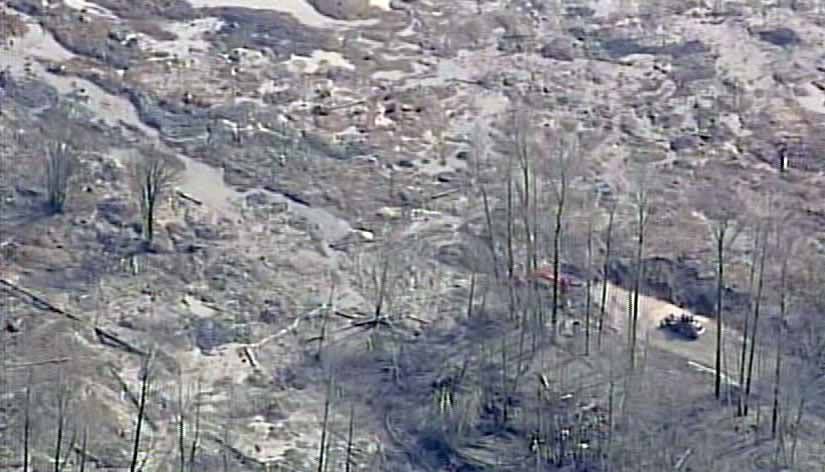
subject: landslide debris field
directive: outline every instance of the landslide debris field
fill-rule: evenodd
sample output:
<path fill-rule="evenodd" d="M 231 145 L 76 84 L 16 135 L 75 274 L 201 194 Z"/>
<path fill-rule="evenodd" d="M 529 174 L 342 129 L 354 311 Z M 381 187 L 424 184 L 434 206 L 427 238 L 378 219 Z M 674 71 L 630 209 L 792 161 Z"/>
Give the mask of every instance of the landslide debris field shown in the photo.
<path fill-rule="evenodd" d="M 0 346 L 0 467 L 6 470 L 283 471 L 701 471 L 780 470 L 823 471 L 825 458 L 825 2 L 412 0 L 4 0 L 0 14 Z M 163 162 L 172 177 L 153 204 L 152 225 L 143 217 L 138 169 L 146 162 Z M 706 329 L 695 341 L 659 327 L 665 315 L 693 313 Z M 516 282 L 553 263 L 574 284 L 566 291 Z M 720 234 L 725 279 L 717 286 Z M 61 212 L 55 198 L 62 183 L 68 192 Z M 54 177 L 69 167 L 68 181 Z M 724 322 L 718 325 L 718 293 Z"/>

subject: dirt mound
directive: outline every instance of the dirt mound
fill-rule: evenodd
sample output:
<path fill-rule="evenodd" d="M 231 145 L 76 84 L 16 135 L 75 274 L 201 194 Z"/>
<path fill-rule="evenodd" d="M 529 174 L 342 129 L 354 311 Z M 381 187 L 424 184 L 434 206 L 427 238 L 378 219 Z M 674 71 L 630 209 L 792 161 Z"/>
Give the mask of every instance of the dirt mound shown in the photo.
<path fill-rule="evenodd" d="M 370 5 L 369 0 L 311 0 L 311 4 L 321 13 L 330 17 L 341 20 L 353 20 L 362 18 L 366 15 Z"/>

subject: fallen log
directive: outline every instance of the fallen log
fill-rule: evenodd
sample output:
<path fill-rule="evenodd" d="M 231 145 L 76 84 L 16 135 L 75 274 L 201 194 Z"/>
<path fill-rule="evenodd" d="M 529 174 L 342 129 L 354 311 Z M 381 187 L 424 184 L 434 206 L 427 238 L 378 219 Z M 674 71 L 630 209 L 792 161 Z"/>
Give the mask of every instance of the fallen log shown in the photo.
<path fill-rule="evenodd" d="M 241 351 L 246 359 L 247 359 L 249 363 L 252 368 L 256 369 L 258 368 L 258 364 L 251 349 L 247 347 L 243 347 L 242 346 Z"/>
<path fill-rule="evenodd" d="M 84 320 L 61 309 L 42 298 L 25 289 L 22 288 L 4 279 L 0 279 L 0 286 L 5 287 L 18 296 L 21 295 L 30 299 L 31 304 L 40 309 L 62 315 L 74 321 L 78 321 L 83 322 Z"/>
<path fill-rule="evenodd" d="M 90 322 L 82 318 L 72 314 L 54 305 L 43 298 L 4 279 L 0 279 L 0 286 L 4 287 L 17 296 L 23 296 L 29 299 L 31 305 L 42 310 L 58 314 L 78 323 L 88 326 Z M 146 356 L 146 352 L 121 339 L 120 337 L 99 327 L 94 327 L 93 330 L 101 342 L 108 345 L 123 349 L 130 353 Z"/>
<path fill-rule="evenodd" d="M 139 355 L 144 357 L 148 355 L 146 352 L 121 339 L 116 335 L 109 332 L 99 327 L 95 327 L 94 331 L 101 343 L 108 346 L 122 349 L 129 353 Z"/>
<path fill-rule="evenodd" d="M 248 463 L 260 467 L 264 467 L 268 464 L 260 460 L 246 454 L 238 448 L 228 443 L 221 437 L 216 434 L 209 432 L 204 432 L 204 436 L 212 441 L 220 447 L 225 449 L 235 456 L 243 465 Z"/>
<path fill-rule="evenodd" d="M 176 194 L 181 198 L 188 201 L 193 203 L 199 206 L 203 205 L 203 202 L 187 194 L 180 190 L 176 190 Z"/>

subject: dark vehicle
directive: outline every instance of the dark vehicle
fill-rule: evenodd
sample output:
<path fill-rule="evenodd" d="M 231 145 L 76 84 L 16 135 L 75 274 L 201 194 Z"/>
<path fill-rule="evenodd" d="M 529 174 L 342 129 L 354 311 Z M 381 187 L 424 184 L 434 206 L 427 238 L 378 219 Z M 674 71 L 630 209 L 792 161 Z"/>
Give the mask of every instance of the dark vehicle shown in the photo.
<path fill-rule="evenodd" d="M 678 316 L 674 314 L 670 314 L 660 322 L 660 328 L 665 329 L 692 340 L 698 339 L 699 336 L 704 333 L 705 327 L 691 315 L 685 314 Z"/>

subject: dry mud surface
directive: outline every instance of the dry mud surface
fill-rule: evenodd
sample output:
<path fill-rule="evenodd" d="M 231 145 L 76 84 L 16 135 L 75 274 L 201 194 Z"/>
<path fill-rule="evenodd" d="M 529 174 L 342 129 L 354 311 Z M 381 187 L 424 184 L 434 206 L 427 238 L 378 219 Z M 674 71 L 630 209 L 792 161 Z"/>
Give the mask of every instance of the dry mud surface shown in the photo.
<path fill-rule="evenodd" d="M 607 347 L 587 359 L 581 356 L 584 290 L 575 291 L 573 307 L 562 315 L 560 340 L 541 344 L 547 324 L 531 324 L 532 355 L 523 365 L 526 391 L 550 374 L 559 396 L 575 390 L 577 403 L 607 407 L 603 392 L 579 386 L 610 383 L 626 332 L 627 290 L 632 284 L 633 168 L 644 160 L 658 177 L 650 183 L 655 228 L 645 255 L 639 336 L 649 365 L 650 417 L 672 417 L 668 402 L 698 405 L 684 414 L 687 439 L 700 438 L 707 423 L 730 417 L 707 406 L 716 348 L 715 284 L 705 211 L 691 187 L 736 188 L 750 213 L 768 190 L 778 188 L 785 205 L 801 214 L 797 226 L 818 257 L 825 252 L 825 16 L 815 5 L 755 7 L 724 1 L 722 13 L 701 2 L 568 1 L 266 0 L 7 0 L 0 11 L 0 166 L 0 238 L 5 360 L 0 440 L 10 439 L 1 462 L 19 447 L 23 391 L 33 384 L 45 409 L 35 420 L 37 467 L 48 467 L 56 385 L 70 385 L 73 395 L 72 435 L 92 427 L 87 450 L 96 470 L 128 465 L 141 366 L 146 353 L 155 352 L 154 384 L 141 458 L 147 470 L 172 470 L 178 463 L 176 426 L 182 411 L 190 423 L 198 412 L 202 451 L 192 470 L 316 470 L 330 371 L 341 390 L 330 418 L 330 470 L 344 470 L 350 411 L 358 412 L 349 455 L 355 470 L 523 470 L 531 460 L 528 420 L 507 434 L 491 433 L 487 409 L 461 439 L 445 440 L 427 423 L 439 382 L 476 365 L 479 385 L 497 385 L 485 352 L 523 352 L 525 340 L 507 312 L 507 290 L 493 282 L 489 224 L 499 239 L 506 235 L 506 167 L 517 131 L 511 111 L 528 109 L 536 129 L 575 128 L 580 134 L 580 173 L 570 185 L 574 192 L 617 196 L 619 230 L 609 282 Z M 157 210 L 157 238 L 149 250 L 140 241 L 138 212 L 127 181 L 130 162 L 158 152 L 181 161 L 182 174 Z M 723 367 L 728 399 L 736 396 L 751 240 L 746 233 L 731 247 Z M 716 458 L 732 470 L 768 470 L 768 448 L 735 425 L 712 429 L 719 447 L 690 457 L 692 470 L 707 470 L 699 455 Z M 45 142 L 68 142 L 77 152 L 79 165 L 64 214 L 45 212 L 42 159 Z M 799 444 L 798 470 L 822 470 L 823 408 L 814 402 Z M 574 208 L 563 246 L 563 269 L 584 277 L 582 222 L 588 211 Z M 672 338 L 657 328 L 660 318 L 681 311 L 697 314 L 708 330 L 697 342 Z M 767 335 L 753 393 L 767 406 L 774 341 Z M 551 175 L 552 143 L 536 147 L 536 166 Z M 542 213 L 552 215 L 552 181 L 542 178 Z M 776 326 L 777 300 L 768 300 L 765 332 Z M 545 261 L 553 254 L 550 236 L 537 244 Z M 673 448 L 665 448 L 658 466 L 672 467 Z M 789 157 L 787 172 L 778 174 L 780 154 Z M 564 470 L 568 456 L 542 470 Z M 380 329 L 363 328 L 379 313 Z M 514 258 L 526 259 L 520 241 Z"/>

